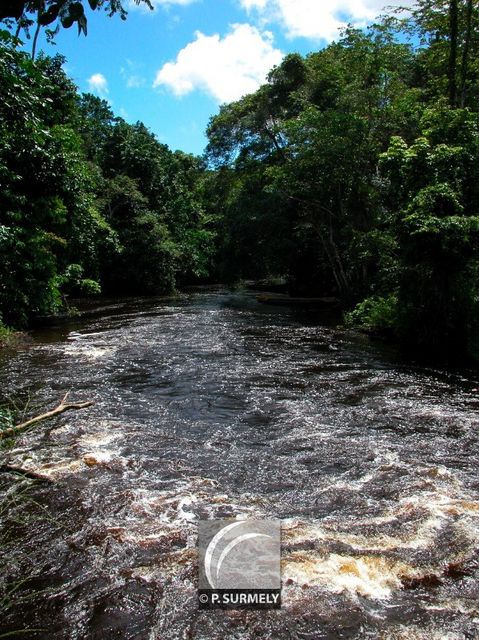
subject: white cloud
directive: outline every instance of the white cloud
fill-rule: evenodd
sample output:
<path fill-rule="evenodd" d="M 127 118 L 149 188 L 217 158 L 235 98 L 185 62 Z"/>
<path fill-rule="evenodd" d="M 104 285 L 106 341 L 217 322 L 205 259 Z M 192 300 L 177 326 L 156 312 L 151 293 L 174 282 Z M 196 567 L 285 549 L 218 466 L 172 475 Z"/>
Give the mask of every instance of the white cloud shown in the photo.
<path fill-rule="evenodd" d="M 256 10 L 265 22 L 278 22 L 284 27 L 289 38 L 302 37 L 330 42 L 338 37 L 340 29 L 346 26 L 348 21 L 357 26 L 364 26 L 372 21 L 381 14 L 386 6 L 411 6 L 416 4 L 416 0 L 240 0 L 241 6 L 248 11 Z"/>
<path fill-rule="evenodd" d="M 107 80 L 103 74 L 99 73 L 94 73 L 88 80 L 88 84 L 90 91 L 99 95 L 100 97 L 104 98 L 109 94 L 108 84 Z"/>
<path fill-rule="evenodd" d="M 127 88 L 140 88 L 145 86 L 146 82 L 145 78 L 138 72 L 140 69 L 140 65 L 129 59 L 126 59 L 126 64 L 120 68 L 120 73 L 121 77 L 125 80 Z"/>
<path fill-rule="evenodd" d="M 266 7 L 268 0 L 240 0 L 240 3 L 242 7 L 248 11 L 252 10 L 253 9 L 263 9 Z"/>
<path fill-rule="evenodd" d="M 127 88 L 140 88 L 144 86 L 145 84 L 145 79 L 140 76 L 136 75 L 132 75 L 127 78 L 127 80 L 126 84 Z"/>
<path fill-rule="evenodd" d="M 191 3 L 198 1 L 196 0 L 151 0 L 152 4 L 155 6 L 181 5 L 186 6 L 184 5 L 193 4 Z"/>
<path fill-rule="evenodd" d="M 283 54 L 273 46 L 273 35 L 269 32 L 262 32 L 248 24 L 236 24 L 223 39 L 218 34 L 207 36 L 200 32 L 196 32 L 196 39 L 179 52 L 175 62 L 167 62 L 157 73 L 153 87 L 167 86 L 179 97 L 197 89 L 205 91 L 211 95 L 219 102 L 230 102 L 256 90 L 263 83 L 270 69 L 281 62 Z"/>
<path fill-rule="evenodd" d="M 199 0 L 150 0 L 155 9 L 159 7 L 163 7 L 167 8 L 173 6 L 185 6 L 197 1 Z M 151 10 L 144 3 L 140 1 L 139 3 L 134 0 L 128 0 L 127 7 L 129 9 L 139 9 L 143 11 L 149 12 Z"/>

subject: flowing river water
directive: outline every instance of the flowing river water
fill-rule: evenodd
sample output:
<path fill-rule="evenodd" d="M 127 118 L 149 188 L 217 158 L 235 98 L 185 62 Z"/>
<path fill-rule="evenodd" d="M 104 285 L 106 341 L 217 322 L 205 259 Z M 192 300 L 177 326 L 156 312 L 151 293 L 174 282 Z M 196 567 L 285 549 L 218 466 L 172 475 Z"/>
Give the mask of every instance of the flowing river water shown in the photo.
<path fill-rule="evenodd" d="M 8 508 L 3 508 L 2 572 L 7 606 L 0 625 L 6 631 L 37 629 L 19 637 L 78 640 L 263 639 L 381 638 L 386 639 L 471 639 L 479 637 L 479 417 L 479 384 L 471 372 L 458 373 L 412 365 L 387 349 L 340 329 L 322 315 L 260 305 L 252 295 L 217 289 L 193 293 L 173 299 L 113 301 L 64 327 L 34 332 L 32 345 L 3 356 L 0 368 L 3 395 L 23 399 L 35 392 L 33 404 L 51 407 L 70 388 L 72 400 L 95 400 L 95 406 L 41 423 L 19 439 L 3 458 L 50 480 L 36 482 L 6 473 L 0 474 Z M 197 527 L 199 518 L 281 518 L 283 609 L 274 611 L 199 611 L 197 601 Z"/>

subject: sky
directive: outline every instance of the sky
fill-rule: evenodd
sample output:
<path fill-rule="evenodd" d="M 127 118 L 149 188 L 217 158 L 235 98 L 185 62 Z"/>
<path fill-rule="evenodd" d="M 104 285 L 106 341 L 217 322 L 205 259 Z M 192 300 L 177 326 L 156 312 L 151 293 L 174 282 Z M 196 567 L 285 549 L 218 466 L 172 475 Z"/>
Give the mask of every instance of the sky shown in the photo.
<path fill-rule="evenodd" d="M 88 23 L 88 36 L 78 35 L 76 27 L 60 30 L 54 47 L 41 40 L 40 47 L 48 54 L 60 53 L 66 57 L 65 70 L 81 91 L 93 93 L 107 100 L 115 113 L 131 123 L 141 121 L 173 150 L 180 149 L 188 153 L 201 154 L 207 142 L 205 132 L 210 117 L 218 112 L 220 105 L 237 99 L 257 89 L 265 80 L 269 70 L 291 52 L 307 53 L 319 50 L 338 37 L 340 28 L 349 23 L 362 27 L 371 22 L 382 12 L 384 5 L 411 5 L 413 0 L 266 0 L 152 0 L 154 11 L 135 4 L 134 0 L 123 0 L 129 14 L 125 22 L 117 15 L 110 18 L 103 12 L 90 10 L 85 1 Z"/>

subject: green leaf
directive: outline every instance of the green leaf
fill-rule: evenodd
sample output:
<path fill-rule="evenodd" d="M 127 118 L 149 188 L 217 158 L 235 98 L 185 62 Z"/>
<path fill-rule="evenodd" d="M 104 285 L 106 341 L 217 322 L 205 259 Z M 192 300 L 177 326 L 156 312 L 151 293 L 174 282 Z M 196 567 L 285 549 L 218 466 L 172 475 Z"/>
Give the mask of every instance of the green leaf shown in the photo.
<path fill-rule="evenodd" d="M 70 28 L 75 21 L 71 16 L 65 16 L 61 18 L 61 22 L 63 27 L 68 29 L 69 28 Z"/>
<path fill-rule="evenodd" d="M 85 16 L 83 15 L 77 20 L 78 24 L 78 34 L 82 33 L 83 32 L 86 37 L 87 33 L 87 21 Z"/>
<path fill-rule="evenodd" d="M 51 24 L 58 16 L 59 11 L 60 7 L 59 5 L 51 5 L 49 9 L 40 16 L 39 20 L 39 24 L 45 26 Z"/>
<path fill-rule="evenodd" d="M 81 17 L 84 17 L 84 10 L 83 5 L 79 2 L 75 2 L 70 5 L 69 9 L 69 13 L 70 17 L 72 17 L 74 21 L 79 21 Z"/>

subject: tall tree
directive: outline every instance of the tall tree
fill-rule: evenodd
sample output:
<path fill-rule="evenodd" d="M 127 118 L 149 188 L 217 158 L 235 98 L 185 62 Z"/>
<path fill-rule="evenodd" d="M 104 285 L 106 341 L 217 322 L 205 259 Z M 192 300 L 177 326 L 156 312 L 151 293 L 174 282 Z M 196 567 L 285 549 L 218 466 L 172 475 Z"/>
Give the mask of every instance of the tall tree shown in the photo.
<path fill-rule="evenodd" d="M 450 0 L 449 5 L 449 51 L 448 74 L 449 98 L 450 107 L 455 107 L 457 98 L 457 66 L 458 44 L 458 0 Z"/>
<path fill-rule="evenodd" d="M 467 88 L 467 81 L 470 62 L 469 58 L 471 49 L 471 43 L 473 32 L 473 0 L 467 0 L 466 6 L 465 29 L 465 36 L 463 50 L 461 72 L 460 95 L 460 104 L 461 108 L 464 108 L 466 102 Z"/>

